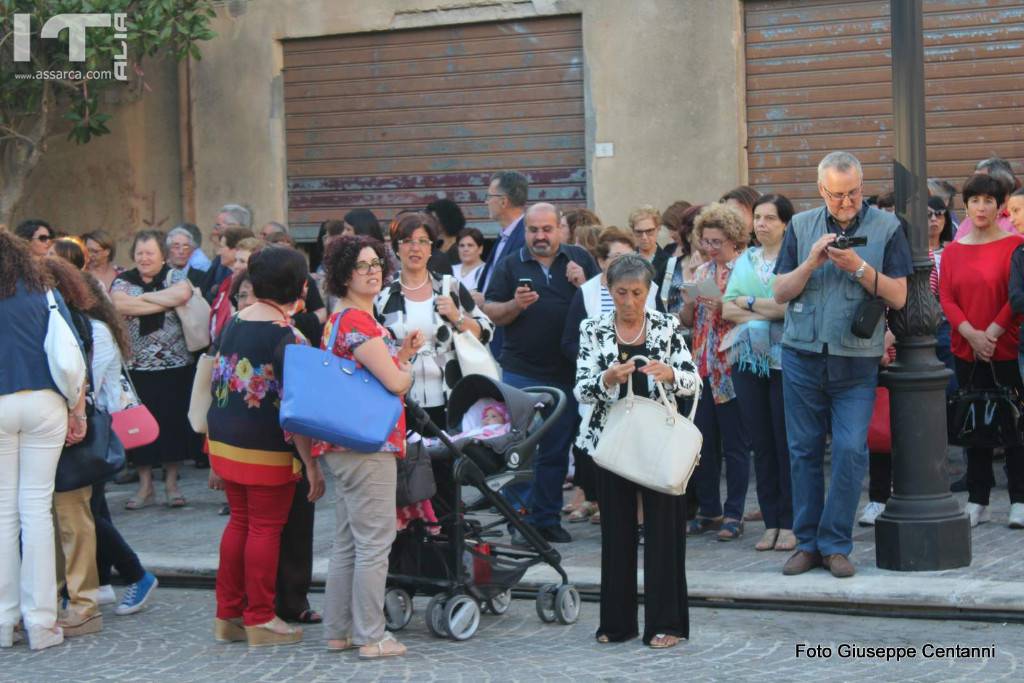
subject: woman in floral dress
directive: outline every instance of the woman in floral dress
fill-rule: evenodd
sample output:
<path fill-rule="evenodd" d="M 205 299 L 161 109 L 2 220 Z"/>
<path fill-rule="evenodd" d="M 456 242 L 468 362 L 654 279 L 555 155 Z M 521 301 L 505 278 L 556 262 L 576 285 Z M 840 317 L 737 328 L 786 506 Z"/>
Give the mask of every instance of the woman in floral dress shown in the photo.
<path fill-rule="evenodd" d="M 217 607 L 214 629 L 215 639 L 221 642 L 247 640 L 251 646 L 294 643 L 302 639 L 302 628 L 289 626 L 275 614 L 275 590 L 281 536 L 304 463 L 310 490 L 307 498 L 313 502 L 323 494 L 324 479 L 317 461 L 312 458 L 310 438 L 283 433 L 278 420 L 282 392 L 284 353 L 287 345 L 309 343 L 290 323 L 291 313 L 300 301 L 308 269 L 303 256 L 294 250 L 279 247 L 264 249 L 250 259 L 248 272 L 256 302 L 236 315 L 224 328 L 212 381 L 213 401 L 208 414 L 210 461 L 215 474 L 222 479 L 230 508 L 230 519 L 222 537 L 216 585 Z"/>
<path fill-rule="evenodd" d="M 696 269 L 695 278 L 696 283 L 713 282 L 719 296 L 697 296 L 687 300 L 680 314 L 683 325 L 693 325 L 693 355 L 704 384 L 703 398 L 698 405 L 695 421 L 703 436 L 701 459 L 693 477 L 698 504 L 698 516 L 689 523 L 687 534 L 693 535 L 717 528 L 719 540 L 728 541 L 739 537 L 743 531 L 743 510 L 749 479 L 749 449 L 742 424 L 727 352 L 721 349 L 721 342 L 735 325 L 722 317 L 722 298 L 737 258 L 749 242 L 750 234 L 739 213 L 721 203 L 713 203 L 703 208 L 695 220 L 695 232 L 709 260 Z M 722 459 L 726 464 L 727 494 L 723 513 L 720 489 Z"/>

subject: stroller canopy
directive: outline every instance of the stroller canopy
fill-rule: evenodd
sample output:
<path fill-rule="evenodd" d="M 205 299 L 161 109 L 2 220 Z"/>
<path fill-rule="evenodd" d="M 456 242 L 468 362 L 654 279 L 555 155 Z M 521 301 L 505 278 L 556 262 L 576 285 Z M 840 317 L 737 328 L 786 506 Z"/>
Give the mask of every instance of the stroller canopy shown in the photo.
<path fill-rule="evenodd" d="M 463 419 L 470 408 L 480 399 L 489 398 L 504 403 L 509 412 L 511 428 L 521 434 L 527 433 L 530 428 L 535 406 L 539 403 L 549 405 L 551 401 L 547 394 L 533 394 L 493 380 L 483 375 L 468 375 L 460 380 L 451 391 L 447 405 L 448 431 L 453 432 L 461 431 Z"/>

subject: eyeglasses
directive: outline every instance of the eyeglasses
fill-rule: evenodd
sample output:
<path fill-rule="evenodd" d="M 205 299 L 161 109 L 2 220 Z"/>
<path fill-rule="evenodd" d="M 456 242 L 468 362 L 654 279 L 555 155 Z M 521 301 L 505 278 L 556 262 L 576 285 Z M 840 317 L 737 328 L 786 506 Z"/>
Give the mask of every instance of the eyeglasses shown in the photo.
<path fill-rule="evenodd" d="M 700 245 L 706 248 L 713 249 L 720 249 L 724 244 L 726 240 L 718 239 L 700 239 Z"/>
<path fill-rule="evenodd" d="M 32 239 L 39 242 L 44 243 L 50 242 L 54 238 L 48 234 L 38 235 L 33 237 Z"/>
<path fill-rule="evenodd" d="M 432 246 L 432 241 L 424 238 L 416 239 L 406 238 L 408 239 L 403 239 L 398 242 L 400 246 L 405 246 L 410 247 L 417 246 L 421 248 L 426 248 Z"/>
<path fill-rule="evenodd" d="M 929 218 L 937 218 L 944 217 L 945 213 L 944 211 L 937 211 L 930 208 L 927 210 Z"/>
<path fill-rule="evenodd" d="M 355 270 L 358 274 L 365 275 L 374 270 L 383 270 L 383 261 L 379 259 L 374 259 L 368 262 L 364 261 L 358 261 L 355 265 Z"/>
<path fill-rule="evenodd" d="M 820 186 L 823 193 L 831 200 L 837 202 L 841 205 L 848 199 L 853 203 L 856 203 L 856 198 L 861 196 L 862 190 L 862 186 L 845 194 L 840 194 L 832 193 L 822 185 Z"/>
<path fill-rule="evenodd" d="M 494 198 L 502 198 L 507 196 L 503 194 L 493 193 L 487 193 L 486 196 L 487 199 Z"/>

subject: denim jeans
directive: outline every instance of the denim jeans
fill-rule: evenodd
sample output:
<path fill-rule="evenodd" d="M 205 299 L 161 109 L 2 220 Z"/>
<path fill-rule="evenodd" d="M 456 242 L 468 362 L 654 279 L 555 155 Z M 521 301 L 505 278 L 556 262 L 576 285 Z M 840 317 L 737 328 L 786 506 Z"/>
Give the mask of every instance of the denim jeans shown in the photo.
<path fill-rule="evenodd" d="M 746 434 L 753 449 L 758 502 L 763 515 L 766 529 L 791 529 L 793 524 L 792 498 L 790 474 L 790 462 L 785 423 L 785 414 L 781 370 L 771 370 L 768 376 L 761 376 L 741 369 L 735 364 L 732 369 L 732 377 Z"/>
<path fill-rule="evenodd" d="M 750 463 L 750 449 L 740 416 L 739 401 L 735 399 L 719 404 L 714 403 L 709 379 L 705 378 L 703 389 L 694 420 L 703 437 L 700 462 L 693 476 L 697 498 L 699 504 L 698 513 L 701 517 L 714 518 L 723 515 L 720 487 L 722 464 L 724 459 L 726 470 L 726 500 L 724 508 L 724 517 L 736 520 L 742 519 L 749 481 Z"/>
<path fill-rule="evenodd" d="M 538 528 L 560 526 L 560 513 L 562 505 L 562 486 L 568 471 L 569 453 L 575 434 L 574 429 L 578 412 L 578 407 L 570 385 L 543 379 L 532 378 L 505 371 L 502 378 L 504 383 L 517 388 L 536 386 L 551 386 L 562 390 L 566 394 L 567 404 L 563 413 L 541 441 L 533 462 L 534 479 L 524 497 L 529 511 L 526 521 Z"/>
<path fill-rule="evenodd" d="M 790 453 L 794 516 L 794 532 L 799 542 L 798 549 L 804 551 L 847 555 L 851 552 L 853 523 L 868 462 L 867 433 L 874 405 L 877 382 L 877 368 L 864 376 L 838 381 L 829 379 L 827 355 L 821 354 L 802 354 L 784 347 L 782 357 L 784 398 L 786 406 L 786 424 Z M 824 484 L 824 453 L 826 436 L 831 425 L 831 473 L 827 495 Z"/>
<path fill-rule="evenodd" d="M 955 372 L 955 368 L 954 357 L 951 348 L 951 326 L 948 320 L 943 319 L 937 328 L 935 334 L 936 342 L 936 354 L 939 360 L 945 364 L 954 373 L 951 377 L 946 391 L 948 397 L 952 395 L 959 386 Z"/>

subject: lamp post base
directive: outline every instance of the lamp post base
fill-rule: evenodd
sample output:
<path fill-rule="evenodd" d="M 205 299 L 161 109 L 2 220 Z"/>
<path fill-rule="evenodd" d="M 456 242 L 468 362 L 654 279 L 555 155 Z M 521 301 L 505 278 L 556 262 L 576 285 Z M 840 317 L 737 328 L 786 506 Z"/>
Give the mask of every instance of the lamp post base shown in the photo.
<path fill-rule="evenodd" d="M 878 568 L 899 571 L 933 571 L 957 568 L 971 565 L 970 523 L 967 515 L 961 512 L 939 519 L 912 519 L 888 516 L 888 509 L 875 520 L 876 562 Z M 890 498 L 890 504 L 900 502 Z"/>

